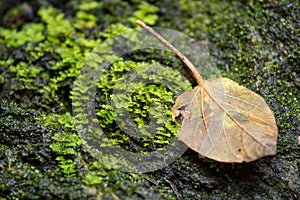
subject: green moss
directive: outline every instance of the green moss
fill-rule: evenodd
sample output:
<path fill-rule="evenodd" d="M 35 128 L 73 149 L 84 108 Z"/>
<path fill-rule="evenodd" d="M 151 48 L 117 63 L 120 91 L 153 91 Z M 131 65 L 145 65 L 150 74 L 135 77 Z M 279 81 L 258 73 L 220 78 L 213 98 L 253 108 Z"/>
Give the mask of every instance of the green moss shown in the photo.
<path fill-rule="evenodd" d="M 5 79 L 1 74 L 0 76 L 0 85 L 4 83 L 5 83 Z"/>
<path fill-rule="evenodd" d="M 38 88 L 34 86 L 33 81 L 36 77 L 40 75 L 44 68 L 32 65 L 28 65 L 27 63 L 23 62 L 19 62 L 16 66 L 12 66 L 10 67 L 10 71 L 16 73 L 20 81 L 24 83 L 23 87 L 27 89 L 36 89 Z"/>
<path fill-rule="evenodd" d="M 81 145 L 83 143 L 80 137 L 76 134 L 74 124 L 74 120 L 70 113 L 66 113 L 62 115 L 57 114 L 51 115 L 42 115 L 36 118 L 36 123 L 40 125 L 41 124 L 49 128 L 51 127 L 53 128 L 58 126 L 62 127 L 63 130 L 55 134 L 51 138 L 52 142 L 49 146 L 55 156 L 55 160 L 57 161 L 57 164 L 61 171 L 63 175 L 67 177 L 71 177 L 76 175 L 76 160 L 78 161 L 77 153 L 78 155 L 78 149 Z"/>
<path fill-rule="evenodd" d="M 76 147 L 82 143 L 82 142 L 79 136 L 66 132 L 60 132 L 62 133 L 55 134 L 52 138 L 56 143 L 50 145 L 50 147 L 55 153 L 63 155 L 75 155 L 76 153 L 74 147 Z"/>
<path fill-rule="evenodd" d="M 299 156 L 296 136 L 299 132 L 300 113 L 299 108 L 299 40 L 296 36 L 300 34 L 298 26 L 299 1 L 283 1 L 203 1 L 199 2 L 182 0 L 171 4 L 165 1 L 148 2 L 104 1 L 99 3 L 95 1 L 70 0 L 66 4 L 58 2 L 57 8 L 51 7 L 36 8 L 39 1 L 24 3 L 9 10 L 3 18 L 0 34 L 0 75 L 1 97 L 13 102 L 18 102 L 24 109 L 0 101 L 0 126 L 2 142 L 0 146 L 1 163 L 0 198 L 17 199 L 37 199 L 46 198 L 85 199 L 89 198 L 112 199 L 114 194 L 121 198 L 139 199 L 174 199 L 175 195 L 166 180 L 170 181 L 182 198 L 252 198 L 257 195 L 256 187 L 264 199 L 277 198 L 292 199 L 298 197 L 297 160 Z M 189 151 L 171 165 L 163 169 L 142 176 L 130 173 L 125 173 L 109 168 L 109 162 L 116 162 L 110 158 L 99 160 L 91 154 L 84 144 L 75 144 L 81 141 L 74 127 L 74 120 L 66 110 L 70 111 L 70 100 L 69 95 L 75 80 L 79 75 L 80 63 L 89 52 L 100 42 L 99 37 L 107 38 L 126 30 L 133 24 L 137 17 L 150 24 L 177 30 L 206 43 L 212 56 L 223 75 L 229 77 L 263 96 L 275 114 L 279 130 L 278 154 L 270 158 L 264 158 L 256 162 L 232 166 L 200 159 L 195 153 Z M 126 147 L 125 150 L 149 151 L 164 147 L 174 135 L 178 126 L 170 121 L 169 111 L 163 117 L 161 113 L 169 109 L 176 95 L 161 85 L 154 84 L 142 85 L 136 84 L 127 92 L 133 95 L 123 95 L 114 92 L 117 86 L 125 90 L 121 77 L 134 67 L 150 65 L 141 61 L 157 60 L 173 69 L 184 69 L 176 62 L 167 60 L 168 55 L 151 49 L 140 54 L 125 56 L 110 67 L 100 78 L 98 92 L 96 97 L 98 121 L 109 137 L 103 144 Z M 142 131 L 138 141 L 134 141 L 120 129 L 114 128 L 125 108 L 129 110 L 131 121 L 129 127 L 135 125 Z M 24 108 L 42 109 L 49 113 L 41 115 L 35 122 L 37 114 L 33 114 Z M 158 77 L 140 70 L 137 74 L 146 75 L 140 79 L 159 81 Z M 157 120 L 157 125 L 152 133 L 149 129 L 149 118 Z M 78 88 L 78 98 L 85 99 L 80 93 L 91 89 L 83 86 Z M 107 100 L 116 99 L 119 111 Z M 80 116 L 84 125 L 87 115 L 83 111 Z M 159 71 L 174 73 L 168 67 L 162 66 L 165 70 Z M 101 53 L 110 52 L 108 48 Z M 51 4 L 42 1 L 42 5 Z M 1 86 L 1 76 L 4 81 Z"/>
<path fill-rule="evenodd" d="M 64 19 L 64 14 L 60 12 L 58 12 L 55 8 L 50 6 L 50 7 L 43 8 L 39 9 L 38 14 L 41 17 L 41 21 L 45 23 L 47 27 L 47 39 L 55 44 L 58 43 L 63 42 L 63 39 L 67 39 L 71 35 L 75 33 L 74 27 L 73 26 L 70 20 L 68 20 Z"/>
<path fill-rule="evenodd" d="M 22 144 L 14 147 L 8 159 L 0 164 L 19 174 L 26 173 L 28 177 L 6 174 L 2 175 L 6 181 L 13 178 L 19 181 L 20 185 L 16 186 L 16 190 L 7 187 L 7 183 L 1 184 L 1 195 L 9 193 L 9 197 L 35 199 L 44 195 L 48 197 L 54 194 L 63 198 L 84 199 L 95 187 L 98 195 L 104 198 L 111 197 L 109 193 L 115 193 L 120 196 L 125 195 L 151 197 L 145 189 L 150 184 L 145 184 L 141 177 L 125 174 L 109 168 L 113 159 L 105 159 L 98 161 L 90 156 L 82 143 L 82 141 L 74 127 L 74 120 L 70 113 L 64 111 L 64 98 L 68 99 L 68 93 L 74 80 L 78 76 L 80 63 L 84 58 L 101 40 L 92 38 L 96 36 L 99 37 L 99 32 L 93 36 L 89 34 L 96 24 L 95 14 L 89 11 L 100 8 L 101 4 L 95 3 L 79 3 L 79 9 L 74 14 L 75 18 L 66 17 L 60 10 L 51 6 L 39 8 L 37 12 L 36 23 L 28 23 L 19 29 L 4 29 L 0 38 L 0 44 L 8 51 L 18 51 L 22 58 L 14 59 L 1 57 L 1 72 L 12 74 L 14 79 L 11 89 L 16 93 L 25 89 L 30 90 L 31 94 L 38 96 L 38 102 L 48 106 L 47 111 L 60 107 L 60 113 L 50 114 L 42 114 L 34 119 L 33 130 L 27 132 L 33 134 L 37 129 L 37 134 L 42 138 L 43 142 L 39 141 L 40 146 L 32 145 L 27 146 Z M 110 27 L 103 33 L 102 37 L 110 37 L 114 34 L 129 29 L 125 25 L 116 23 Z M 21 152 L 28 153 L 28 149 L 33 148 L 34 155 L 44 155 L 47 159 L 42 156 L 35 156 L 29 161 L 19 159 L 17 153 L 23 148 L 29 148 Z M 119 66 L 123 65 L 126 69 L 122 72 L 115 66 L 115 72 L 124 73 L 136 66 L 136 62 L 128 63 L 120 61 Z M 158 90 L 152 87 L 148 92 L 157 95 L 164 90 L 158 86 Z M 35 108 L 35 101 L 28 102 L 24 101 L 23 104 L 30 108 Z M 149 19 L 154 20 L 153 15 L 155 11 L 142 14 L 149 15 Z M 1 153 L 6 152 L 8 147 L 1 145 Z M 41 170 L 43 165 L 47 165 L 47 170 Z M 32 134 L 25 139 L 27 140 L 33 139 Z M 117 138 L 114 144 L 118 144 L 121 140 Z M 163 194 L 166 189 L 157 189 Z M 20 39 L 9 35 L 9 34 L 20 36 Z M 59 185 L 61 180 L 66 186 Z M 25 141 L 17 139 L 12 142 Z M 16 170 L 15 166 L 19 166 L 20 170 Z M 33 173 L 29 173 L 31 169 Z M 69 185 L 71 181 L 73 185 Z"/>
<path fill-rule="evenodd" d="M 98 194 L 102 197 L 109 193 L 113 192 L 119 195 L 126 195 L 135 196 L 136 190 L 138 190 L 139 195 L 143 194 L 143 196 L 149 196 L 148 192 L 142 187 L 145 183 L 139 175 L 123 173 L 117 170 L 111 168 L 113 162 L 120 163 L 112 157 L 107 159 L 99 157 L 93 159 L 82 147 L 82 140 L 75 134 L 70 131 L 74 126 L 74 118 L 68 113 L 61 115 L 43 115 L 40 117 L 36 118 L 36 123 L 50 128 L 59 127 L 60 132 L 53 135 L 49 147 L 54 154 L 54 156 L 56 163 L 55 171 L 46 171 L 50 173 L 55 173 L 59 180 L 61 180 L 62 176 L 73 182 L 77 179 L 83 184 L 85 189 L 80 196 L 87 195 L 96 190 Z M 157 191 L 159 191 L 161 196 L 165 196 L 167 195 L 164 188 L 158 188 Z M 126 190 L 124 192 L 123 190 L 125 186 Z"/>
<path fill-rule="evenodd" d="M 94 10 L 95 9 L 101 7 L 103 3 L 95 1 L 83 1 L 85 2 L 81 2 L 79 6 L 80 9 L 86 11 Z"/>
<path fill-rule="evenodd" d="M 17 48 L 24 45 L 30 56 L 26 56 L 22 61 L 6 62 L 2 64 L 16 75 L 16 80 L 12 86 L 15 91 L 27 89 L 28 90 L 34 90 L 43 96 L 43 102 L 57 102 L 59 96 L 62 96 L 64 92 L 61 88 L 71 84 L 72 78 L 74 79 L 78 74 L 79 64 L 84 58 L 85 54 L 89 53 L 90 50 L 96 46 L 99 40 L 87 39 L 86 34 L 81 31 L 92 28 L 96 25 L 95 17 L 90 14 L 78 11 L 76 23 L 72 20 L 65 18 L 64 14 L 55 8 L 51 7 L 40 8 L 38 12 L 41 22 L 37 23 L 29 23 L 23 26 L 21 30 L 1 28 L 0 35 L 0 43 L 4 44 L 8 47 Z M 41 65 L 34 65 L 44 59 L 48 56 L 48 60 Z M 62 94 L 57 94 L 60 90 Z"/>
<path fill-rule="evenodd" d="M 18 48 L 23 46 L 30 55 L 25 57 L 22 61 L 17 61 L 4 66 L 14 73 L 16 78 L 14 83 L 11 88 L 16 91 L 25 90 L 36 91 L 36 96 L 42 96 L 43 102 L 59 105 L 60 109 L 67 109 L 69 102 L 59 103 L 60 99 L 64 98 L 65 94 L 69 92 L 72 82 L 78 74 L 80 65 L 79 64 L 85 57 L 100 41 L 99 39 L 87 39 L 88 31 L 94 28 L 97 22 L 96 17 L 92 12 L 96 9 L 101 9 L 102 4 L 91 2 L 80 2 L 74 19 L 67 17 L 59 10 L 51 6 L 47 7 L 41 7 L 37 12 L 40 21 L 36 23 L 28 23 L 23 26 L 21 30 L 1 28 L 0 35 L 0 43 L 12 48 Z M 101 32 L 101 36 L 107 38 L 119 33 L 129 30 L 128 27 L 120 23 L 116 23 L 108 27 L 105 31 Z M 158 9 L 151 5 L 149 10 L 147 10 L 144 2 L 139 8 L 141 17 L 146 16 L 153 22 L 157 20 L 153 18 Z M 42 65 L 34 65 L 39 61 L 44 60 Z M 96 36 L 99 37 L 99 32 Z"/>
<path fill-rule="evenodd" d="M 89 171 L 86 176 L 85 179 L 86 184 L 89 185 L 96 185 L 102 183 L 103 179 L 103 175 L 105 178 L 106 173 L 107 172 L 103 171 L 105 173 L 101 174 L 101 172 L 95 171 Z"/>
<path fill-rule="evenodd" d="M 169 143 L 176 134 L 179 128 L 178 124 L 171 119 L 171 108 L 176 97 L 175 94 L 181 91 L 186 91 L 190 89 L 190 84 L 182 81 L 179 73 L 171 68 L 163 66 L 159 63 L 153 61 L 152 63 L 125 61 L 119 60 L 111 65 L 111 71 L 107 72 L 100 76 L 100 81 L 98 85 L 99 93 L 96 99 L 102 100 L 101 106 L 96 108 L 96 114 L 99 120 L 100 125 L 105 131 L 114 145 L 126 145 L 131 140 L 129 136 L 126 136 L 126 130 L 134 130 L 133 126 L 137 126 L 139 133 L 134 133 L 140 135 L 136 139 L 144 151 L 148 151 L 154 147 L 158 149 L 162 148 Z M 134 76 L 140 77 L 135 82 Z M 112 101 L 109 104 L 105 103 L 107 100 Z M 114 125 L 117 121 L 119 128 Z M 132 83 L 127 81 L 132 79 Z M 125 74 L 130 71 L 132 73 Z"/>
<path fill-rule="evenodd" d="M 159 10 L 159 8 L 146 2 L 147 1 L 142 1 L 140 5 L 139 3 L 138 10 L 133 13 L 133 18 L 132 16 L 129 20 L 134 24 L 137 19 L 143 20 L 146 24 L 150 25 L 154 25 L 158 19 L 158 17 L 157 13 Z"/>
<path fill-rule="evenodd" d="M 20 31 L 18 31 L 14 29 L 11 30 L 0 27 L 0 41 L 1 43 L 5 42 L 8 47 L 18 47 L 24 45 L 25 43 L 36 42 L 40 42 L 44 40 L 46 36 L 42 35 L 45 28 L 43 24 L 39 23 L 32 23 L 24 25 Z"/>
<path fill-rule="evenodd" d="M 85 176 L 85 181 L 87 185 L 96 185 L 101 184 L 107 175 L 107 172 L 99 166 L 103 166 L 100 163 L 96 161 L 91 164 L 87 173 Z"/>
<path fill-rule="evenodd" d="M 132 29 L 127 26 L 124 25 L 120 23 L 115 23 L 117 24 L 112 24 L 106 28 L 103 32 L 100 33 L 100 35 L 106 38 L 109 38 L 121 33 L 132 30 Z"/>
<path fill-rule="evenodd" d="M 78 23 L 82 26 L 80 27 L 89 28 L 95 27 L 97 21 L 96 17 L 92 14 L 82 11 L 78 11 L 76 14 L 76 16 L 78 20 Z"/>

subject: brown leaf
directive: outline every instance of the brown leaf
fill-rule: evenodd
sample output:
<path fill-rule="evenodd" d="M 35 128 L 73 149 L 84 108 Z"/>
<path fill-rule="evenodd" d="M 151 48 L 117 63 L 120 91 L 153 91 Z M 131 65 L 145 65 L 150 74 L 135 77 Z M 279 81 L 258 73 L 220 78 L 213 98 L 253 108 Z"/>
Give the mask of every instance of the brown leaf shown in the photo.
<path fill-rule="evenodd" d="M 248 89 L 229 79 L 225 78 L 212 79 L 204 82 L 204 87 L 197 86 L 190 92 L 186 92 L 178 97 L 172 109 L 173 119 L 181 114 L 184 118 L 178 136 L 185 144 L 195 151 L 206 157 L 222 162 L 247 162 L 252 161 L 264 156 L 276 154 L 277 134 L 277 126 L 272 112 L 262 97 Z"/>

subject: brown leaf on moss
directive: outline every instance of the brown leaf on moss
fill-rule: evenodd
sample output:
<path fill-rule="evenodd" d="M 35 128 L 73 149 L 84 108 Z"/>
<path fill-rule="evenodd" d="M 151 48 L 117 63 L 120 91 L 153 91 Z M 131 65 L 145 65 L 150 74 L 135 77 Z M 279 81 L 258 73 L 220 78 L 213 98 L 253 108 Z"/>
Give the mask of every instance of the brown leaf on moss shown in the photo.
<path fill-rule="evenodd" d="M 205 81 L 205 87 L 197 86 L 190 92 L 186 92 L 178 97 L 172 110 L 173 119 L 182 113 L 184 118 L 178 136 L 187 146 L 204 156 L 222 162 L 247 162 L 252 161 L 264 156 L 276 154 L 277 136 L 277 126 L 272 112 L 262 97 L 248 89 L 227 78 L 219 78 Z"/>
<path fill-rule="evenodd" d="M 272 112 L 262 97 L 248 89 L 229 79 L 225 78 L 218 78 L 205 81 L 198 72 L 194 65 L 175 47 L 152 29 L 139 20 L 137 20 L 137 24 L 144 28 L 173 52 L 182 60 L 192 73 L 198 84 L 191 92 L 186 92 L 178 97 L 172 109 L 173 120 L 182 113 L 184 118 L 178 136 L 187 146 L 204 156 L 222 162 L 249 162 L 265 156 L 276 154 L 277 136 L 277 128 L 275 119 Z"/>

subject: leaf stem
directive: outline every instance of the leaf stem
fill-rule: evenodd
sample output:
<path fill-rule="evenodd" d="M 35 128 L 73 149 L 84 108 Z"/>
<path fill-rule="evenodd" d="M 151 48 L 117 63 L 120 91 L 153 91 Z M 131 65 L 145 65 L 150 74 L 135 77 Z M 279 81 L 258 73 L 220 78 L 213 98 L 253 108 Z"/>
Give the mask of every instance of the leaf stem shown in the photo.
<path fill-rule="evenodd" d="M 198 72 L 195 66 L 191 63 L 189 59 L 182 54 L 179 50 L 165 39 L 159 34 L 150 27 L 140 20 L 136 20 L 136 23 L 151 34 L 174 53 L 182 60 L 192 73 L 198 84 L 198 85 L 203 87 L 204 85 L 204 81 L 200 74 Z"/>

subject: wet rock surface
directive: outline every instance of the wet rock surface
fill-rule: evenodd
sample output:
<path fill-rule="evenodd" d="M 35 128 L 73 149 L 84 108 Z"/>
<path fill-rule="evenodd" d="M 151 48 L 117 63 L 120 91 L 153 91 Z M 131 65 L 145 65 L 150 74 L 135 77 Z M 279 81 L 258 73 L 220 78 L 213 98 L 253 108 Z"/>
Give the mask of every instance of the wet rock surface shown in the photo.
<path fill-rule="evenodd" d="M 216 2 L 197 2 L 181 1 L 170 4 L 165 1 L 147 2 L 157 8 L 150 11 L 139 2 L 122 2 L 104 1 L 99 4 L 84 5 L 81 1 L 72 0 L 65 3 L 58 1 L 8 1 L 0 6 L 1 23 L 0 44 L 0 153 L 0 197 L 8 199 L 119 199 L 202 199 L 300 199 L 300 148 L 297 144 L 297 137 L 300 132 L 300 36 L 300 6 L 298 1 L 272 2 L 236 1 L 229 3 L 224 1 Z M 201 42 L 207 43 L 210 53 L 223 76 L 230 78 L 263 96 L 275 115 L 279 133 L 277 155 L 260 159 L 249 163 L 236 164 L 222 163 L 203 158 L 191 150 L 187 150 L 179 159 L 162 169 L 144 174 L 124 173 L 110 168 L 104 163 L 99 163 L 78 140 L 79 133 L 73 129 L 72 121 L 66 113 L 71 112 L 71 100 L 70 95 L 78 70 L 76 63 L 81 61 L 85 52 L 90 52 L 94 46 L 82 38 L 105 39 L 99 32 L 113 33 L 107 30 L 109 25 L 119 23 L 129 27 L 135 26 L 127 19 L 140 16 L 148 20 L 149 24 L 181 31 Z M 46 28 L 52 25 L 42 16 L 56 16 L 55 11 L 64 15 L 60 29 L 51 32 Z M 24 24 L 42 23 L 28 28 L 36 32 L 23 31 L 18 40 L 11 37 L 12 33 L 3 30 L 21 31 Z M 38 35 L 41 29 L 44 36 L 28 39 L 32 35 Z M 29 66 L 33 66 L 29 71 L 25 70 Z M 139 9 L 139 14 L 132 15 Z M 73 56 L 73 51 L 80 52 Z"/>

